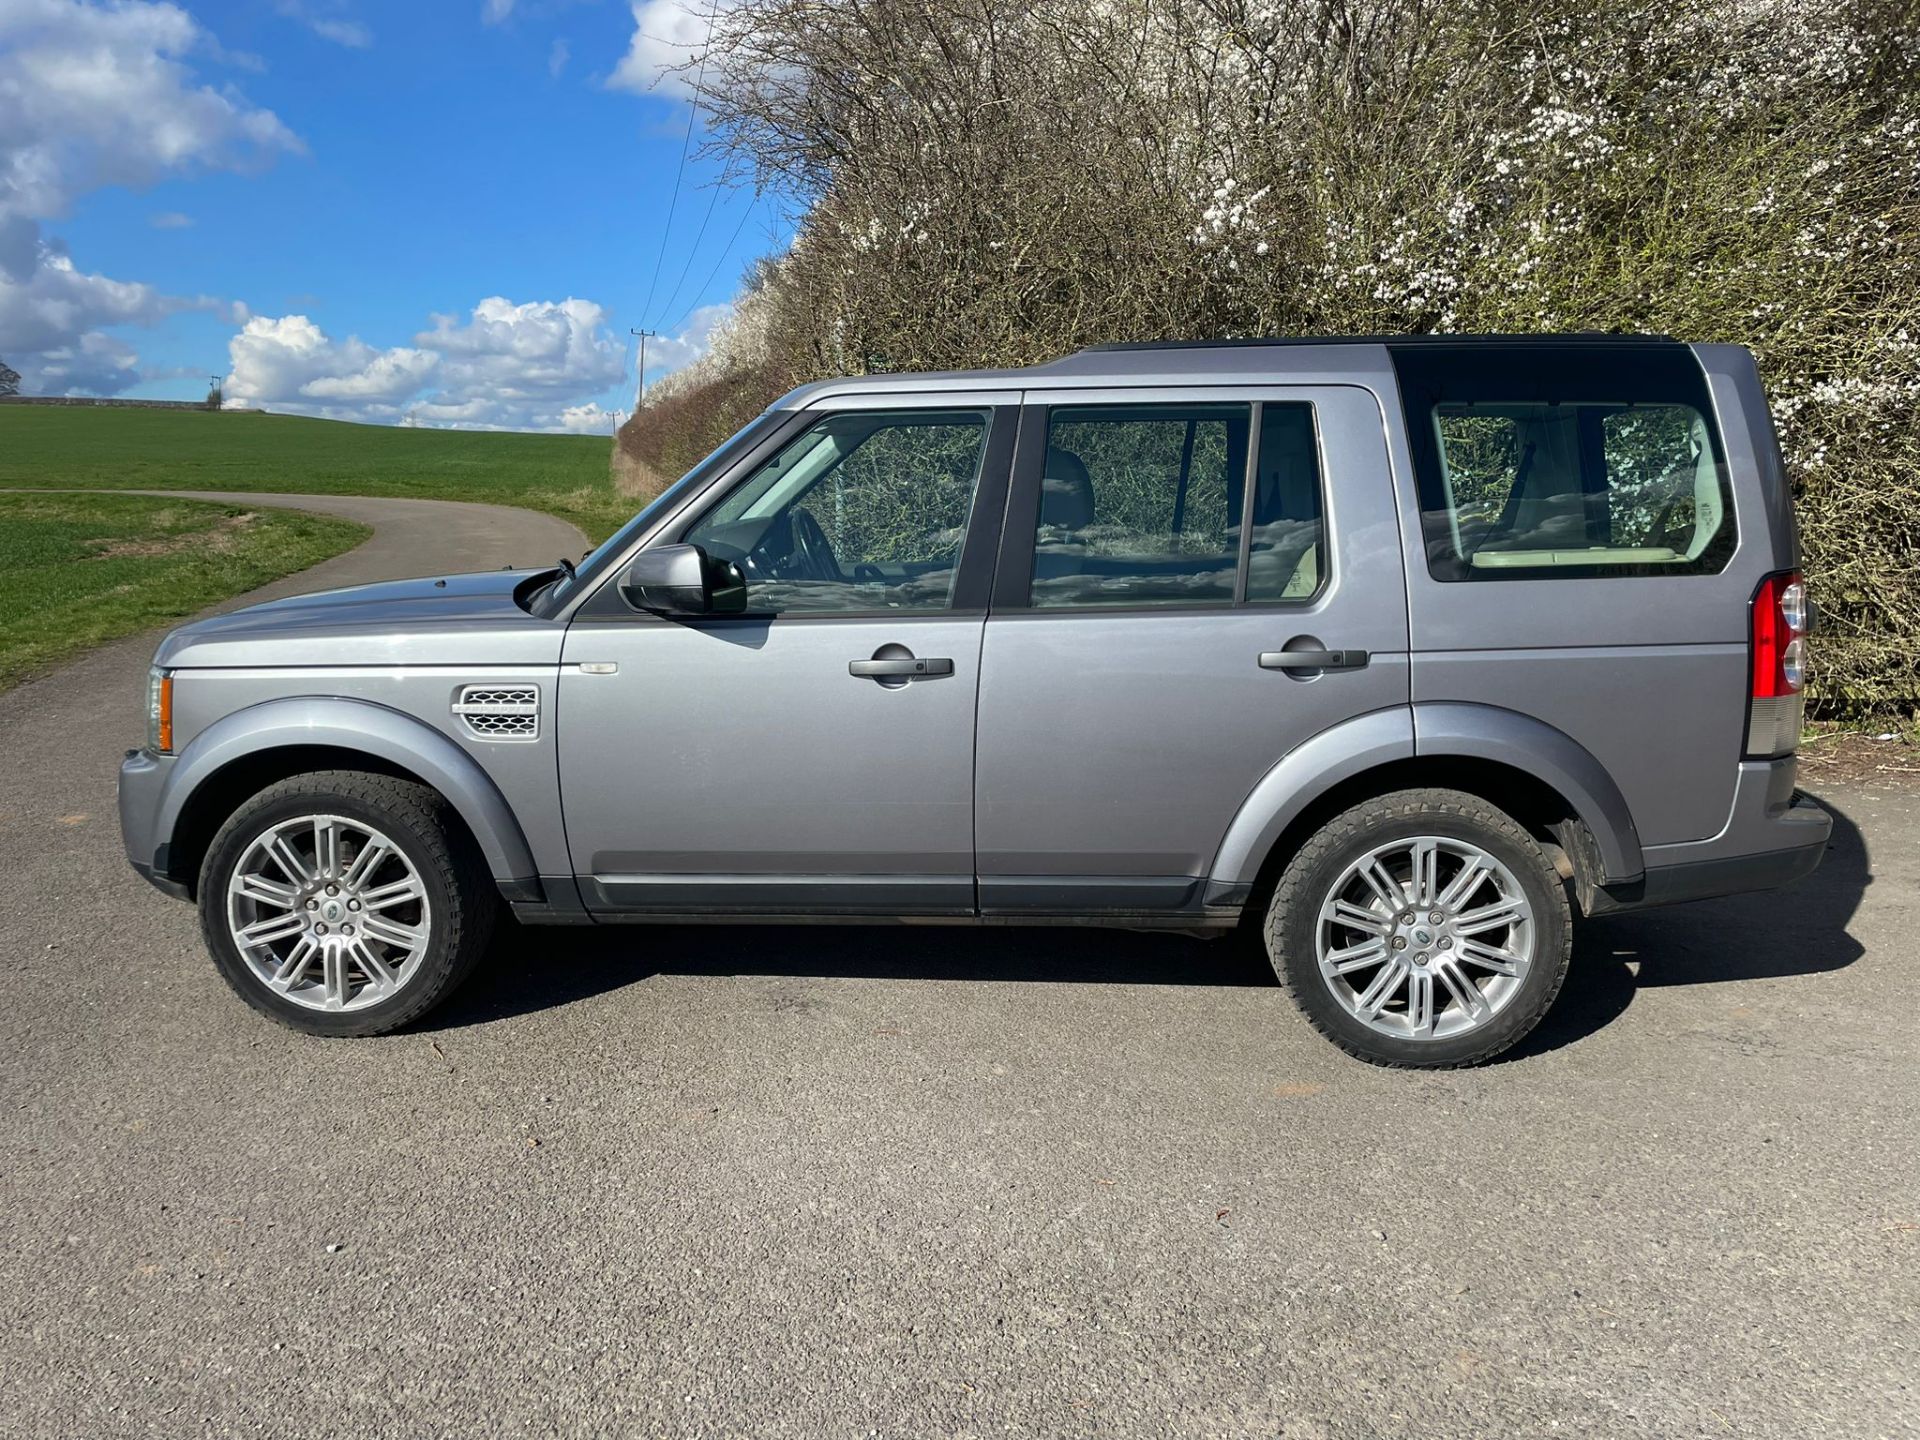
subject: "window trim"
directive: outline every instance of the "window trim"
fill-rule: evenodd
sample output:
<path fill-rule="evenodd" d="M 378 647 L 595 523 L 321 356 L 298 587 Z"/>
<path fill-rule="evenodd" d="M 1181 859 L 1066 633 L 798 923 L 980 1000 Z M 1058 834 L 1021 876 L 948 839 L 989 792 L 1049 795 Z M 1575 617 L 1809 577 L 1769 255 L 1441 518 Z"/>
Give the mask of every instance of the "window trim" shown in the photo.
<path fill-rule="evenodd" d="M 1061 391 L 1046 391 L 1046 400 L 1028 398 L 1022 409 L 1018 443 L 1013 457 L 998 564 L 991 591 L 990 613 L 1007 617 L 1214 615 L 1245 611 L 1300 610 L 1321 602 L 1331 587 L 1335 566 L 1325 434 L 1316 400 L 1266 391 L 1233 394 L 1211 387 L 1188 394 L 1160 389 L 1136 397 L 1116 398 L 1104 392 L 1097 398 Z M 1158 604 L 1125 603 L 1034 606 L 1031 593 L 1045 457 L 1053 412 L 1058 409 L 1164 409 L 1229 404 L 1249 406 L 1250 420 L 1241 490 L 1241 509 L 1233 595 L 1225 601 Z M 1252 537 L 1251 512 L 1256 499 L 1259 454 L 1266 408 L 1280 405 L 1305 407 L 1312 427 L 1322 530 L 1319 546 L 1321 558 L 1316 588 L 1306 596 L 1253 600 L 1248 598 Z"/>

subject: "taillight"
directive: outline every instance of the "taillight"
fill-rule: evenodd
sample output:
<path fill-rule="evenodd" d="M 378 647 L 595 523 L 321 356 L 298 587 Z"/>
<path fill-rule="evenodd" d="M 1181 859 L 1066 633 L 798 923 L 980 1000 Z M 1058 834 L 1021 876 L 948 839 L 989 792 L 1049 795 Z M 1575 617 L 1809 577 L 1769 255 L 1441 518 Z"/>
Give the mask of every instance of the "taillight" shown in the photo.
<path fill-rule="evenodd" d="M 1745 759 L 1769 759 L 1794 753 L 1802 726 L 1807 659 L 1806 636 L 1811 618 L 1804 581 L 1800 572 L 1779 572 L 1763 579 L 1750 606 L 1750 702 Z"/>

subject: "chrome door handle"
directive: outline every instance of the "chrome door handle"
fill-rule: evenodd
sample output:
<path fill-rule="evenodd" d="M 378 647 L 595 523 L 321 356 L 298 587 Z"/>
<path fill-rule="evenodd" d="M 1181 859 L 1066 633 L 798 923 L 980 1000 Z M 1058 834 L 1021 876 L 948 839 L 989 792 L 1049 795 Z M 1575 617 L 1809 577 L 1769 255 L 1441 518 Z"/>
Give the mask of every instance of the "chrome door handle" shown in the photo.
<path fill-rule="evenodd" d="M 1363 668 L 1369 663 L 1370 653 L 1363 649 L 1301 649 L 1259 653 L 1258 663 L 1261 668 L 1280 670 L 1345 670 Z"/>
<path fill-rule="evenodd" d="M 901 678 L 910 680 L 954 674 L 954 661 L 949 658 L 889 658 L 856 660 L 849 662 L 849 675 L 864 678 Z"/>

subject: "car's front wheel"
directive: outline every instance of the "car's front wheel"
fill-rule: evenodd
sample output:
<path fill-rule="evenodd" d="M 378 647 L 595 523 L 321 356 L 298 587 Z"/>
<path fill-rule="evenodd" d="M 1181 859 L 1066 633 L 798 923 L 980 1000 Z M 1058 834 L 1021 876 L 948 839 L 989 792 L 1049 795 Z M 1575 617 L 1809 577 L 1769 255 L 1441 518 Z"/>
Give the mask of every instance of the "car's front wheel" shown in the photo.
<path fill-rule="evenodd" d="M 1292 857 L 1275 890 L 1266 919 L 1265 940 L 1276 973 L 1310 1023 L 1343 1049 L 1374 1064 L 1447 1068 L 1481 1062 L 1512 1046 L 1538 1024 L 1562 986 L 1571 951 L 1571 914 L 1564 885 L 1538 841 L 1498 807 L 1465 792 L 1421 788 L 1364 801 L 1331 820 Z"/>
<path fill-rule="evenodd" d="M 300 775 L 270 786 L 243 804 L 215 836 L 200 871 L 198 897 L 203 934 L 222 975 L 248 1004 L 292 1028 L 329 1037 L 382 1034 L 426 1013 L 464 980 L 486 947 L 499 902 L 483 863 L 444 800 L 428 788 L 388 776 L 337 770 Z"/>

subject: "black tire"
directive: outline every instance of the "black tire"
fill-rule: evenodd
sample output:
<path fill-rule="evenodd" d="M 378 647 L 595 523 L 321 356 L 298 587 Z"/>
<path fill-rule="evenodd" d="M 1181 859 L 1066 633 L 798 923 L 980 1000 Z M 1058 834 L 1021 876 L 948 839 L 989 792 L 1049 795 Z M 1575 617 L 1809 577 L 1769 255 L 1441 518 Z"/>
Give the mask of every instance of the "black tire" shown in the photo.
<path fill-rule="evenodd" d="M 467 978 L 486 949 L 499 912 L 499 897 L 483 860 L 455 813 L 437 793 L 422 785 L 382 775 L 351 771 L 327 771 L 298 775 L 265 788 L 242 805 L 220 829 L 203 860 L 197 891 L 203 937 L 222 975 L 241 998 L 258 1011 L 297 1031 L 328 1037 L 360 1037 L 386 1033 L 419 1018 L 446 998 Z M 394 844 L 419 876 L 432 918 L 426 944 L 395 995 L 363 1009 L 332 1011 L 310 1008 L 278 994 L 256 975 L 230 934 L 225 911 L 229 880 L 255 838 L 271 826 L 306 814 L 330 814 L 374 826 Z"/>
<path fill-rule="evenodd" d="M 1571 911 L 1565 886 L 1541 845 L 1506 813 L 1477 796 L 1447 789 L 1417 789 L 1392 793 L 1360 803 L 1331 820 L 1301 847 L 1284 869 L 1268 907 L 1264 930 L 1266 952 L 1283 987 L 1312 1026 L 1346 1052 L 1372 1064 L 1411 1068 L 1453 1068 L 1482 1063 L 1517 1043 L 1539 1023 L 1560 991 L 1571 955 Z M 1322 976 L 1316 945 L 1321 909 L 1351 865 L 1379 846 L 1420 835 L 1463 841 L 1504 864 L 1532 908 L 1532 963 L 1488 1020 L 1465 1033 L 1428 1039 L 1383 1034 L 1348 1011 L 1333 990 L 1341 981 Z"/>

